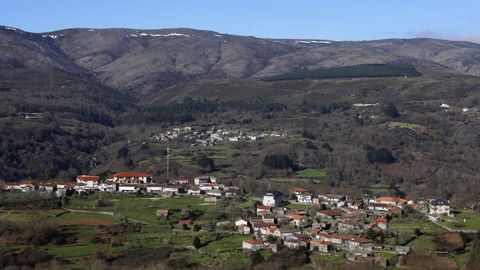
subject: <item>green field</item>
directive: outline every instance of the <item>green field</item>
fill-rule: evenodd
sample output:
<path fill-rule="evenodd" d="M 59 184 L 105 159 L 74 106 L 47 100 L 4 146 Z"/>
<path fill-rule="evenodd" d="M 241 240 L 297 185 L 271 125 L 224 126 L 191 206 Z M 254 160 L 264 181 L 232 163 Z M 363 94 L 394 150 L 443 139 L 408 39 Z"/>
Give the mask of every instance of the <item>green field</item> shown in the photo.
<path fill-rule="evenodd" d="M 326 176 L 326 172 L 322 170 L 317 169 L 313 169 L 309 168 L 310 169 L 305 169 L 297 172 L 296 174 L 298 177 L 307 178 L 323 178 Z"/>
<path fill-rule="evenodd" d="M 446 217 L 442 218 L 442 223 L 447 226 L 451 228 L 459 229 L 472 230 L 480 230 L 480 215 L 479 213 L 463 211 L 459 213 L 455 214 L 455 217 Z"/>
<path fill-rule="evenodd" d="M 218 253 L 233 251 L 242 247 L 242 241 L 244 240 L 251 239 L 251 237 L 247 235 L 233 235 L 220 239 L 222 240 L 215 241 L 200 249 L 203 251 Z"/>
<path fill-rule="evenodd" d="M 43 249 L 49 254 L 59 257 L 67 259 L 90 256 L 96 252 L 94 251 L 99 251 L 108 249 L 106 245 L 94 244 L 89 244 L 85 245 L 67 245 L 51 246 L 47 246 Z"/>
<path fill-rule="evenodd" d="M 61 216 L 50 217 L 49 220 L 53 221 L 62 225 L 76 225 L 80 224 L 89 225 L 102 225 L 111 224 L 119 222 L 119 219 L 116 217 L 97 214 L 81 213 L 70 212 L 60 215 Z"/>
<path fill-rule="evenodd" d="M 389 224 L 389 228 L 392 230 L 404 231 L 405 232 L 414 233 L 415 229 L 419 229 L 424 233 L 434 234 L 436 233 L 445 231 L 445 229 L 429 221 L 425 220 L 421 220 L 403 219 L 397 218 L 392 220 Z"/>
<path fill-rule="evenodd" d="M 411 250 L 414 251 L 425 251 L 423 250 L 435 251 L 435 245 L 433 241 L 433 237 L 428 235 L 421 235 L 409 243 L 408 246 L 410 246 Z"/>

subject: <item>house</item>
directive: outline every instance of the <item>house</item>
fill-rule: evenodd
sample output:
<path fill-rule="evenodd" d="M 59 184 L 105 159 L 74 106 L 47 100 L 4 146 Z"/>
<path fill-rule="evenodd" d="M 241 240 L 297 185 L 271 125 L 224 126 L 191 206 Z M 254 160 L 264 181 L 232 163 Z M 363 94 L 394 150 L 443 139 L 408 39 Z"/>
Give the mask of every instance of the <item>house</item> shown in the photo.
<path fill-rule="evenodd" d="M 342 206 L 346 200 L 346 196 L 344 195 L 331 194 L 327 194 L 325 195 L 318 195 L 318 203 L 322 203 L 326 205 L 333 205 Z"/>
<path fill-rule="evenodd" d="M 99 183 L 99 176 L 85 175 L 77 175 L 76 178 L 77 183 L 85 184 L 86 186 L 91 187 L 97 187 Z"/>
<path fill-rule="evenodd" d="M 238 233 L 243 234 L 251 234 L 253 233 L 251 227 L 247 225 L 241 225 L 237 227 L 237 229 Z"/>
<path fill-rule="evenodd" d="M 56 182 L 56 188 L 57 186 L 56 194 L 59 195 L 63 194 L 68 191 L 72 191 L 74 189 L 75 185 L 71 182 Z"/>
<path fill-rule="evenodd" d="M 374 203 L 378 204 L 391 205 L 396 206 L 401 208 L 405 205 L 406 205 L 408 201 L 404 199 L 395 197 L 377 197 L 374 201 Z"/>
<path fill-rule="evenodd" d="M 215 183 L 204 183 L 206 184 L 201 184 L 199 188 L 203 191 L 213 190 L 217 190 L 225 188 L 224 187 L 224 185 Z"/>
<path fill-rule="evenodd" d="M 6 183 L 4 188 L 6 189 L 4 190 L 17 190 L 23 192 L 31 192 L 35 190 L 35 185 L 33 184 L 33 180 L 27 179 L 26 179 L 19 182 L 10 183 Z"/>
<path fill-rule="evenodd" d="M 157 209 L 156 212 L 156 216 L 159 217 L 164 218 L 168 218 L 169 214 L 170 214 L 170 210 L 168 209 Z"/>
<path fill-rule="evenodd" d="M 299 239 L 287 239 L 285 240 L 284 241 L 284 245 L 288 248 L 293 249 L 297 249 L 301 247 L 306 247 L 307 245 L 306 241 Z"/>
<path fill-rule="evenodd" d="M 137 192 L 140 188 L 140 186 L 135 184 L 121 184 L 118 186 L 118 190 L 119 192 L 132 193 Z"/>
<path fill-rule="evenodd" d="M 334 220 L 338 217 L 342 216 L 343 214 L 343 212 L 341 210 L 337 209 L 328 209 L 326 210 L 321 210 L 316 212 L 316 215 L 320 217 L 321 219 Z"/>
<path fill-rule="evenodd" d="M 164 188 L 160 185 L 156 184 L 152 184 L 147 186 L 146 187 L 146 191 L 149 193 L 161 193 L 163 189 Z"/>
<path fill-rule="evenodd" d="M 274 207 L 282 205 L 283 203 L 282 193 L 280 191 L 272 190 L 271 191 L 267 191 L 263 196 L 263 200 L 262 201 L 263 205 L 268 206 L 270 206 Z"/>
<path fill-rule="evenodd" d="M 189 184 L 189 180 L 187 179 L 181 179 L 176 182 L 180 185 L 188 185 Z"/>
<path fill-rule="evenodd" d="M 258 234 L 261 233 L 261 229 L 267 227 L 271 227 L 269 226 L 271 225 L 266 223 L 262 221 L 260 222 L 251 222 L 251 224 L 253 232 Z"/>
<path fill-rule="evenodd" d="M 339 232 L 356 232 L 356 231 L 361 229 L 363 227 L 356 223 L 347 221 L 341 221 L 337 223 L 337 228 Z"/>
<path fill-rule="evenodd" d="M 239 195 L 241 193 L 241 189 L 237 186 L 225 186 L 224 189 L 226 197 L 233 197 Z"/>
<path fill-rule="evenodd" d="M 296 201 L 300 203 L 313 203 L 313 197 L 311 193 L 307 190 L 303 188 L 297 187 L 296 187 L 292 189 L 292 194 L 296 195 L 295 196 Z"/>
<path fill-rule="evenodd" d="M 431 215 L 437 216 L 446 215 L 448 216 L 451 215 L 451 208 L 448 201 L 440 199 L 433 199 L 432 201 L 431 199 L 428 205 L 428 213 Z"/>
<path fill-rule="evenodd" d="M 200 196 L 201 194 L 201 190 L 199 188 L 195 187 L 190 187 L 189 189 L 188 187 L 187 194 L 189 195 L 196 196 Z"/>
<path fill-rule="evenodd" d="M 295 187 L 292 189 L 292 193 L 295 195 L 299 195 L 307 192 L 309 191 L 305 189 L 300 187 Z"/>
<path fill-rule="evenodd" d="M 275 224 L 276 219 L 274 215 L 270 214 L 264 214 L 262 217 L 263 222 L 270 224 Z"/>
<path fill-rule="evenodd" d="M 86 184 L 82 183 L 75 183 L 73 188 L 78 192 L 86 191 L 90 189 Z M 93 190 L 93 187 L 92 188 Z"/>
<path fill-rule="evenodd" d="M 195 178 L 194 179 L 194 183 L 195 185 L 199 185 L 209 183 L 217 183 L 217 178 L 213 176 L 200 176 Z"/>
<path fill-rule="evenodd" d="M 179 188 L 176 186 L 164 186 L 162 190 L 163 193 L 170 193 L 174 195 L 178 194 L 179 192 Z"/>
<path fill-rule="evenodd" d="M 271 207 L 263 205 L 257 205 L 256 210 L 257 215 L 262 215 L 266 213 L 271 213 Z"/>
<path fill-rule="evenodd" d="M 307 192 L 303 193 L 298 195 L 296 195 L 296 198 L 297 202 L 301 203 L 305 203 L 309 204 L 313 203 L 313 197 L 311 193 Z"/>
<path fill-rule="evenodd" d="M 273 236 L 279 237 L 280 238 L 285 239 L 293 235 L 299 231 L 297 231 L 292 229 L 286 228 L 278 228 L 273 232 Z"/>
<path fill-rule="evenodd" d="M 56 189 L 56 184 L 54 183 L 50 183 L 46 182 L 48 183 L 41 183 L 38 185 L 38 189 L 39 191 L 48 192 L 50 193 L 55 191 Z"/>
<path fill-rule="evenodd" d="M 141 172 L 122 172 L 113 175 L 113 178 L 116 183 L 125 184 L 148 184 L 152 182 L 152 175 L 147 173 Z"/>
<path fill-rule="evenodd" d="M 367 207 L 368 210 L 377 211 L 390 212 L 391 210 L 392 204 L 386 204 L 374 203 L 370 203 L 372 204 L 368 204 Z"/>
<path fill-rule="evenodd" d="M 235 226 L 238 227 L 244 225 L 242 226 L 246 226 L 248 225 L 248 221 L 242 218 L 237 218 L 235 221 Z"/>
<path fill-rule="evenodd" d="M 351 238 L 346 240 L 346 250 L 349 251 L 357 251 L 372 252 L 372 241 L 363 237 L 355 236 Z"/>
<path fill-rule="evenodd" d="M 220 198 L 225 196 L 225 193 L 223 191 L 215 189 L 216 190 L 210 190 L 206 191 L 205 195 L 206 194 L 208 196 L 212 196 Z"/>
<path fill-rule="evenodd" d="M 244 251 L 257 251 L 265 248 L 266 245 L 265 244 L 263 240 L 259 239 L 254 239 L 256 240 L 244 240 L 242 243 L 242 247 Z"/>
<path fill-rule="evenodd" d="M 260 230 L 260 234 L 268 236 L 269 235 L 274 235 L 274 233 L 278 228 L 275 226 L 271 226 L 267 227 L 262 227 Z"/>
<path fill-rule="evenodd" d="M 98 187 L 99 190 L 105 192 L 111 192 L 118 191 L 117 185 L 119 185 L 112 180 L 105 180 L 104 182 L 99 184 Z"/>
<path fill-rule="evenodd" d="M 291 222 L 298 227 L 302 227 L 308 225 L 309 221 L 308 217 L 304 216 L 305 215 L 293 214 L 288 214 L 287 217 L 291 218 Z"/>
<path fill-rule="evenodd" d="M 311 240 L 310 241 L 310 251 L 318 251 L 322 253 L 327 253 L 333 250 L 333 245 L 331 242 L 319 240 L 317 239 L 313 239 Z"/>

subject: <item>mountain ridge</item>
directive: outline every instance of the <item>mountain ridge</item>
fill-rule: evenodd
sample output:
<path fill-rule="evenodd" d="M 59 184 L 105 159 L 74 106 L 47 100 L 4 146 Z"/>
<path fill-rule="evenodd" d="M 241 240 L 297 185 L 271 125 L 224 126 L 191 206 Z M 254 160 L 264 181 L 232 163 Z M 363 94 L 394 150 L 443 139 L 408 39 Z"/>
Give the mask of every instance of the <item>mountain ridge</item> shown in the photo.
<path fill-rule="evenodd" d="M 44 48 L 40 51 L 53 59 L 46 59 L 44 64 L 55 65 L 72 73 L 95 76 L 100 82 L 114 88 L 131 92 L 135 95 L 144 96 L 180 83 L 203 79 L 248 78 L 256 79 L 298 71 L 363 64 L 376 64 L 396 62 L 405 62 L 416 66 L 433 68 L 455 73 L 480 76 L 480 44 L 469 42 L 423 38 L 405 39 L 387 39 L 368 41 L 336 41 L 313 39 L 275 39 L 225 34 L 213 31 L 184 28 L 149 29 L 109 28 L 104 29 L 84 28 L 73 28 L 41 33 L 32 33 L 9 27 L 1 27 L 3 35 L 12 39 L 12 35 L 23 36 L 25 44 L 29 39 L 36 47 Z M 4 53 L 0 57 L 0 62 L 29 63 L 29 59 L 22 59 L 22 53 Z M 24 47 L 22 42 L 15 43 L 4 37 L 4 47 L 11 50 Z M 53 50 L 48 50 L 49 45 Z"/>

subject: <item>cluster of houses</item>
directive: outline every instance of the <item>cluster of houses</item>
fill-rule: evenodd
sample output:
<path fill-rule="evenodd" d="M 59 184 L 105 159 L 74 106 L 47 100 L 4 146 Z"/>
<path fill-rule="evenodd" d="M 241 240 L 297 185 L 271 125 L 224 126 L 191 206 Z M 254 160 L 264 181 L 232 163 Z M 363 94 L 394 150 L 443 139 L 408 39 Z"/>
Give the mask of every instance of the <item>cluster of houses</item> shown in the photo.
<path fill-rule="evenodd" d="M 200 176 L 195 178 L 191 181 L 187 179 L 176 180 L 172 184 L 162 183 L 164 184 L 155 183 L 151 174 L 143 172 L 122 172 L 111 175 L 112 177 L 103 181 L 100 180 L 99 176 L 87 175 L 80 175 L 76 177 L 76 182 L 41 182 L 37 183 L 31 180 L 25 180 L 18 182 L 6 183 L 3 188 L 9 191 L 32 192 L 45 192 L 54 193 L 61 195 L 70 192 L 112 192 L 133 193 L 142 192 L 154 194 L 159 194 L 163 196 L 187 195 L 204 197 L 206 201 L 215 202 L 222 199 L 236 196 L 241 193 L 241 189 L 237 186 L 227 186 L 217 182 L 217 178 L 213 176 Z"/>
<path fill-rule="evenodd" d="M 303 188 L 296 187 L 291 190 L 291 196 L 295 199 L 291 203 L 311 204 L 311 210 L 296 210 L 288 208 L 281 192 L 277 191 L 268 191 L 264 194 L 261 205 L 256 206 L 256 215 L 247 217 L 240 217 L 236 219 L 235 224 L 238 232 L 244 234 L 252 234 L 256 238 L 243 241 L 242 248 L 246 251 L 257 251 L 263 249 L 271 249 L 275 251 L 278 245 L 278 241 L 271 241 L 272 237 L 280 241 L 288 248 L 296 249 L 303 248 L 329 254 L 336 251 L 346 251 L 348 255 L 353 257 L 358 256 L 365 257 L 370 255 L 377 250 L 388 250 L 403 255 L 409 252 L 409 248 L 405 246 L 378 245 L 365 236 L 368 230 L 373 230 L 377 235 L 387 229 L 389 221 L 392 215 L 399 215 L 406 206 L 415 208 L 419 207 L 417 202 L 394 197 L 385 197 L 365 196 L 360 200 L 356 200 L 346 195 L 332 194 L 323 194 L 315 196 Z M 439 208 L 438 204 L 446 205 L 448 201 L 438 200 L 424 201 L 429 208 L 428 213 L 435 212 L 436 215 L 450 215 L 450 208 Z"/>
<path fill-rule="evenodd" d="M 155 135 L 150 139 L 157 142 L 162 141 L 168 141 L 180 139 L 191 141 L 193 146 L 199 145 L 210 146 L 221 142 L 230 141 L 234 142 L 241 141 L 255 141 L 262 138 L 269 137 L 282 137 L 288 135 L 284 133 L 273 131 L 271 132 L 255 133 L 245 131 L 233 130 L 217 129 L 216 127 L 204 128 L 198 129 L 194 127 L 187 126 L 182 128 L 178 127 L 172 129 Z"/>

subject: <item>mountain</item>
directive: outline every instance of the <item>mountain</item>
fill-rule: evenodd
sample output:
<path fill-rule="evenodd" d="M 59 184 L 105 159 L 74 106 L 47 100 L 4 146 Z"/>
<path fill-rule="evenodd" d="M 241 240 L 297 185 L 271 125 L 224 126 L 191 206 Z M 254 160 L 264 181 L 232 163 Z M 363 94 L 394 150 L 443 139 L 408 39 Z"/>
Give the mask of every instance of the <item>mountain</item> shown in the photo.
<path fill-rule="evenodd" d="M 37 34 L 8 30 L 4 28 L 2 33 L 9 33 L 9 39 L 19 35 L 26 37 L 17 43 L 7 42 L 9 49 L 2 52 L 2 62 L 21 63 L 32 65 L 30 59 L 41 58 L 37 61 L 53 64 L 71 72 L 82 70 L 95 74 L 98 80 L 113 88 L 131 92 L 141 96 L 181 83 L 201 79 L 244 78 L 259 78 L 302 70 L 376 63 L 408 63 L 420 67 L 426 67 L 475 76 L 480 76 L 480 44 L 432 39 L 392 39 L 372 41 L 346 42 L 319 40 L 298 40 L 270 39 L 215 33 L 217 32 L 186 29 L 138 30 L 132 29 L 69 29 Z M 30 60 L 16 59 L 18 48 L 27 49 L 36 45 L 34 52 L 37 57 L 31 57 L 27 54 L 20 54 Z"/>

